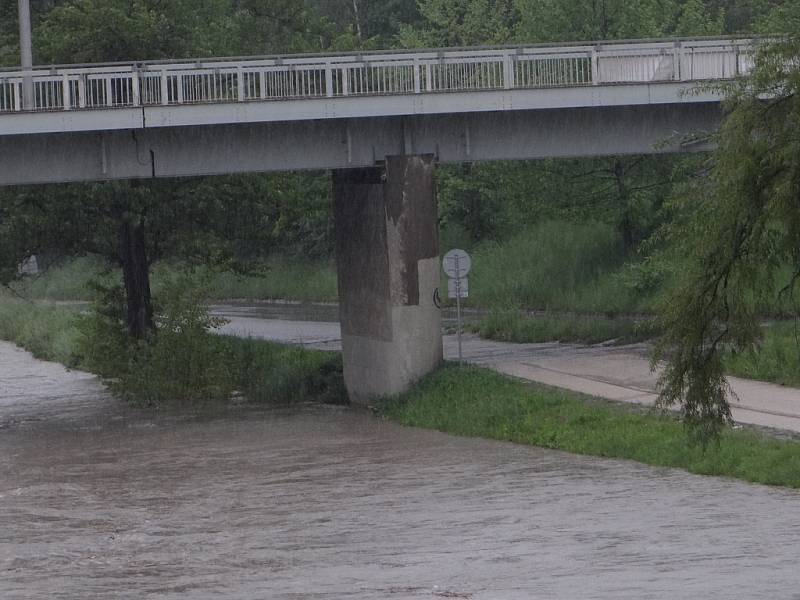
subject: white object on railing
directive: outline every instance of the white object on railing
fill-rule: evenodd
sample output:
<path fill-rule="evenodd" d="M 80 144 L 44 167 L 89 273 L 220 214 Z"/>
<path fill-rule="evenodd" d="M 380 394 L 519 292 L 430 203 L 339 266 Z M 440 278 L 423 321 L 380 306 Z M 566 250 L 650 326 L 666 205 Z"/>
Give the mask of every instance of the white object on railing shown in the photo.
<path fill-rule="evenodd" d="M 34 70 L 35 110 L 44 111 L 158 105 L 172 105 L 354 96 L 514 89 L 728 79 L 747 73 L 753 66 L 753 45 L 750 40 L 714 39 L 673 41 L 485 49 L 479 48 L 320 57 L 313 56 L 264 59 L 217 59 L 175 63 L 140 63 L 129 65 L 73 66 Z M 22 75 L 20 71 L 0 71 L 0 112 L 20 112 Z"/>

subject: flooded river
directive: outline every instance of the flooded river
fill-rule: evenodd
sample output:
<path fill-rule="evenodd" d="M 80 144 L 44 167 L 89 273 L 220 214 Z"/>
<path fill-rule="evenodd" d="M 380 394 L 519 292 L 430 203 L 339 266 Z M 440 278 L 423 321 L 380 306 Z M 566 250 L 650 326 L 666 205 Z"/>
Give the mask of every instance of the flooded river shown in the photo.
<path fill-rule="evenodd" d="M 37 361 L 8 345 L 0 343 L 0 598 L 96 598 L 365 599 L 469 598 L 476 600 L 579 598 L 800 598 L 800 493 L 638 465 L 397 427 L 363 412 L 344 408 L 309 406 L 269 410 L 243 406 L 214 415 L 179 416 L 130 410 L 108 398 L 94 378 Z"/>

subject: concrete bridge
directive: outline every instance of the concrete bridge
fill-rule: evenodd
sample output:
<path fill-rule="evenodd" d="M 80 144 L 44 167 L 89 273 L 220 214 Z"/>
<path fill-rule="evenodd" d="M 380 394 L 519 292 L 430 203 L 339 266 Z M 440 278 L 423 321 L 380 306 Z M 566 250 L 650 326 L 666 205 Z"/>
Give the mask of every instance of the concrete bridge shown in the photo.
<path fill-rule="evenodd" d="M 440 316 L 433 297 L 439 282 L 437 215 L 433 178 L 435 163 L 696 151 L 708 148 L 699 133 L 714 130 L 721 120 L 720 98 L 716 92 L 696 89 L 700 82 L 731 79 L 747 73 L 752 65 L 752 41 L 728 38 L 397 52 L 52 67 L 0 72 L 0 185 L 189 176 L 305 169 L 332 169 L 337 229 L 337 250 L 345 375 L 351 395 L 357 400 L 398 393 L 442 360 Z"/>

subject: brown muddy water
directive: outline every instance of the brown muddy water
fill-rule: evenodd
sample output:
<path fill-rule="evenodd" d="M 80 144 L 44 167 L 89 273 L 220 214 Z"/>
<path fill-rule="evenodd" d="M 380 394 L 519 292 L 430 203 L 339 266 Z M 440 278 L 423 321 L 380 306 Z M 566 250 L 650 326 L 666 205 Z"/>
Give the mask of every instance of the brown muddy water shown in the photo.
<path fill-rule="evenodd" d="M 647 598 L 800 598 L 800 493 L 639 465 L 398 427 L 353 409 L 310 406 L 279 409 L 234 408 L 215 414 L 182 416 L 130 410 L 109 398 L 94 378 L 35 360 L 6 344 L 0 344 L 0 599 L 54 598 L 407 599 L 430 598 L 512 599 Z"/>

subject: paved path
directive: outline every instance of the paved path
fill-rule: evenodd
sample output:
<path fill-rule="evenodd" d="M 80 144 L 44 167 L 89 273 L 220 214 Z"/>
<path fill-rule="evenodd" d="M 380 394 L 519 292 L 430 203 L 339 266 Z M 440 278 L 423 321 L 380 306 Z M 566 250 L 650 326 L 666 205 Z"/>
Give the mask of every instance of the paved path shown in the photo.
<path fill-rule="evenodd" d="M 468 362 L 488 367 L 509 375 L 616 401 L 652 405 L 656 398 L 657 373 L 651 372 L 647 345 L 641 344 L 625 346 L 582 346 L 556 343 L 534 344 L 518 344 L 490 341 L 468 333 L 463 339 L 464 357 Z M 252 308 L 217 306 L 214 311 L 230 320 L 222 331 L 230 334 L 255 337 L 332 351 L 341 350 L 339 323 L 334 322 L 275 319 Z M 734 420 L 742 423 L 800 432 L 800 389 L 730 377 L 729 381 L 738 396 L 732 403 Z M 445 355 L 449 360 L 457 357 L 457 344 L 455 335 L 446 335 L 444 339 Z"/>

